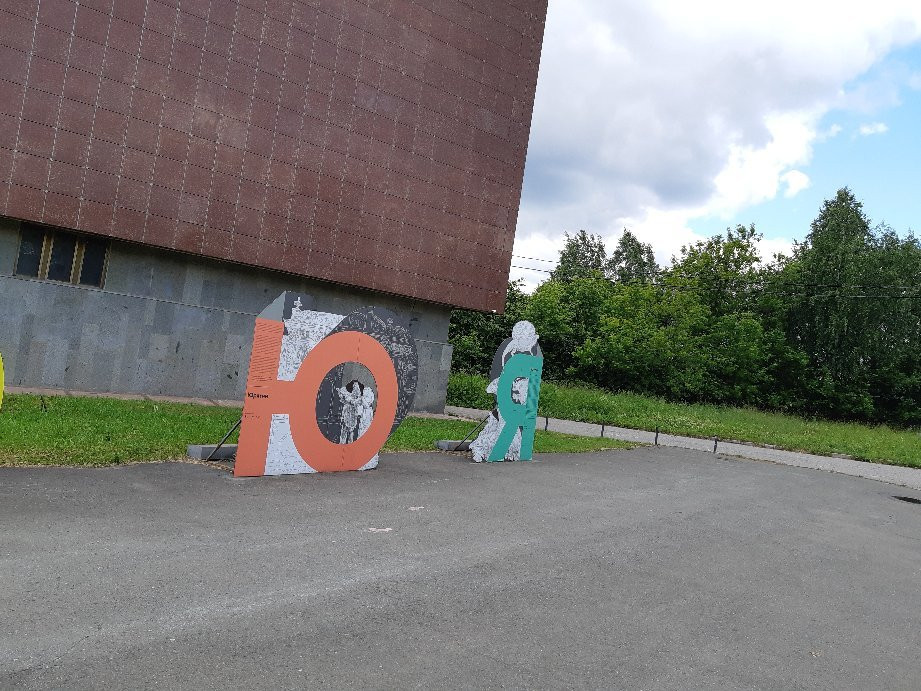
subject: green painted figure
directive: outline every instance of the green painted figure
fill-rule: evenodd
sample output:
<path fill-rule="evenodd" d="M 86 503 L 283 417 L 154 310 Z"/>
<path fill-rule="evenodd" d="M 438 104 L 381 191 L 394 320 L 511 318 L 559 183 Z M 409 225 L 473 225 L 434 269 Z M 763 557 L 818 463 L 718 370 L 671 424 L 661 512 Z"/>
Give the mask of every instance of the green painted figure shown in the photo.
<path fill-rule="evenodd" d="M 504 460 L 515 438 L 516 434 L 520 432 L 519 460 L 530 461 L 533 457 L 533 446 L 536 427 L 543 359 L 532 355 L 518 354 L 512 357 L 506 365 L 499 380 L 497 394 L 497 409 L 504 424 L 488 459 L 491 462 Z M 521 384 L 521 380 L 526 380 L 525 384 Z"/>
<path fill-rule="evenodd" d="M 540 348 L 537 344 L 538 337 L 532 324 L 523 321 L 516 324 L 512 332 L 512 337 L 501 345 L 495 356 L 492 373 L 492 381 L 486 391 L 496 395 L 496 407 L 487 420 L 483 430 L 470 446 L 475 461 L 482 462 L 532 460 L 535 435 L 543 360 Z"/>

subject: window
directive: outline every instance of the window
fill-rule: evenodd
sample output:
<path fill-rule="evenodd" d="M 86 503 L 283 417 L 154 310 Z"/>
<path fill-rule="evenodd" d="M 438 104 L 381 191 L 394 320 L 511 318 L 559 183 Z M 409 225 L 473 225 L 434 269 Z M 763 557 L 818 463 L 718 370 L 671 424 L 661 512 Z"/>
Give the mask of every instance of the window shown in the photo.
<path fill-rule="evenodd" d="M 20 244 L 15 273 L 19 275 L 90 286 L 102 287 L 105 275 L 108 245 L 107 241 L 74 234 L 28 223 L 21 223 Z"/>

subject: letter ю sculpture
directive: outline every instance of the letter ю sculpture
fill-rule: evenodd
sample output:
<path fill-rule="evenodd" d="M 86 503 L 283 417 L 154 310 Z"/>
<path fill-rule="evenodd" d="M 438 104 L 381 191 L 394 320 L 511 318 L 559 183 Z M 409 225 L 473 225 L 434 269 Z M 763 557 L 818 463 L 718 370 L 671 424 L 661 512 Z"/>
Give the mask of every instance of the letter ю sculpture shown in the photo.
<path fill-rule="evenodd" d="M 346 316 L 307 309 L 303 305 L 312 298 L 285 292 L 257 317 L 234 475 L 253 476 L 361 470 L 377 467 L 379 450 L 409 412 L 415 395 L 418 373 L 418 360 L 415 343 L 406 325 L 391 311 L 375 307 L 361 308 Z"/>

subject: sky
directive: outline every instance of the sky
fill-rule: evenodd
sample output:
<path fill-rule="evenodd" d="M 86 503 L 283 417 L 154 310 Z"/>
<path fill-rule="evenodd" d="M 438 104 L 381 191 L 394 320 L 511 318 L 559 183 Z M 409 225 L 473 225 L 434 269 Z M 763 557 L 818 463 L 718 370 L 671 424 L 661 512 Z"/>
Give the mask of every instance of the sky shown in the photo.
<path fill-rule="evenodd" d="M 875 0 L 871 3 L 846 0 L 775 0 L 771 3 L 705 0 L 550 0 L 512 267 L 550 268 L 568 232 L 583 230 L 601 235 L 611 251 L 625 226 L 653 247 L 659 264 L 667 264 L 682 246 L 724 231 L 729 226 L 754 224 L 764 236 L 761 249 L 766 259 L 804 239 L 823 202 L 844 186 L 851 188 L 873 223 L 884 221 L 900 233 L 921 232 L 921 6 L 920 0 Z M 512 268 L 511 279 L 522 278 L 532 289 L 547 273 Z"/>

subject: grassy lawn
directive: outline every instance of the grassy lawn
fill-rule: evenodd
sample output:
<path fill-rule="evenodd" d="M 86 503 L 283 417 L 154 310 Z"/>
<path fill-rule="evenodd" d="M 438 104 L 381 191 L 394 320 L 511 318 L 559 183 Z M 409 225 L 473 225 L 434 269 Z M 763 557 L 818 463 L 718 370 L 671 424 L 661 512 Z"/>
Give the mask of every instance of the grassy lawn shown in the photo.
<path fill-rule="evenodd" d="M 185 457 L 186 445 L 192 443 L 216 443 L 240 417 L 239 409 L 140 401 L 124 401 L 106 398 L 44 397 L 47 411 L 43 410 L 39 396 L 30 395 L 12 395 L 5 397 L 0 414 L 0 464 L 110 465 L 125 462 L 176 459 Z"/>
<path fill-rule="evenodd" d="M 921 468 L 921 435 L 918 431 L 893 429 L 888 427 L 803 419 L 793 416 L 747 409 L 702 405 L 678 404 L 628 393 L 614 394 L 590 388 L 558 385 L 545 381 L 541 386 L 540 414 L 555 418 L 605 424 L 638 429 L 653 430 L 657 427 L 664 433 L 697 437 L 717 437 L 777 446 L 786 449 L 826 455 L 837 453 L 850 455 L 863 460 Z M 491 405 L 492 397 L 485 394 L 486 379 L 469 375 L 452 375 L 448 397 L 448 404 L 484 408 Z"/>
<path fill-rule="evenodd" d="M 185 456 L 187 444 L 215 444 L 240 417 L 240 409 L 142 401 L 124 401 L 104 398 L 44 397 L 45 410 L 39 397 L 30 395 L 10 395 L 5 397 L 0 412 L 0 465 L 85 465 L 102 466 L 128 462 L 181 459 Z M 386 451 L 431 451 L 438 439 L 463 439 L 475 423 L 447 420 L 410 418 L 402 425 L 385 446 Z M 569 452 L 629 447 L 611 440 L 591 439 L 539 432 L 536 441 L 537 452 Z"/>

